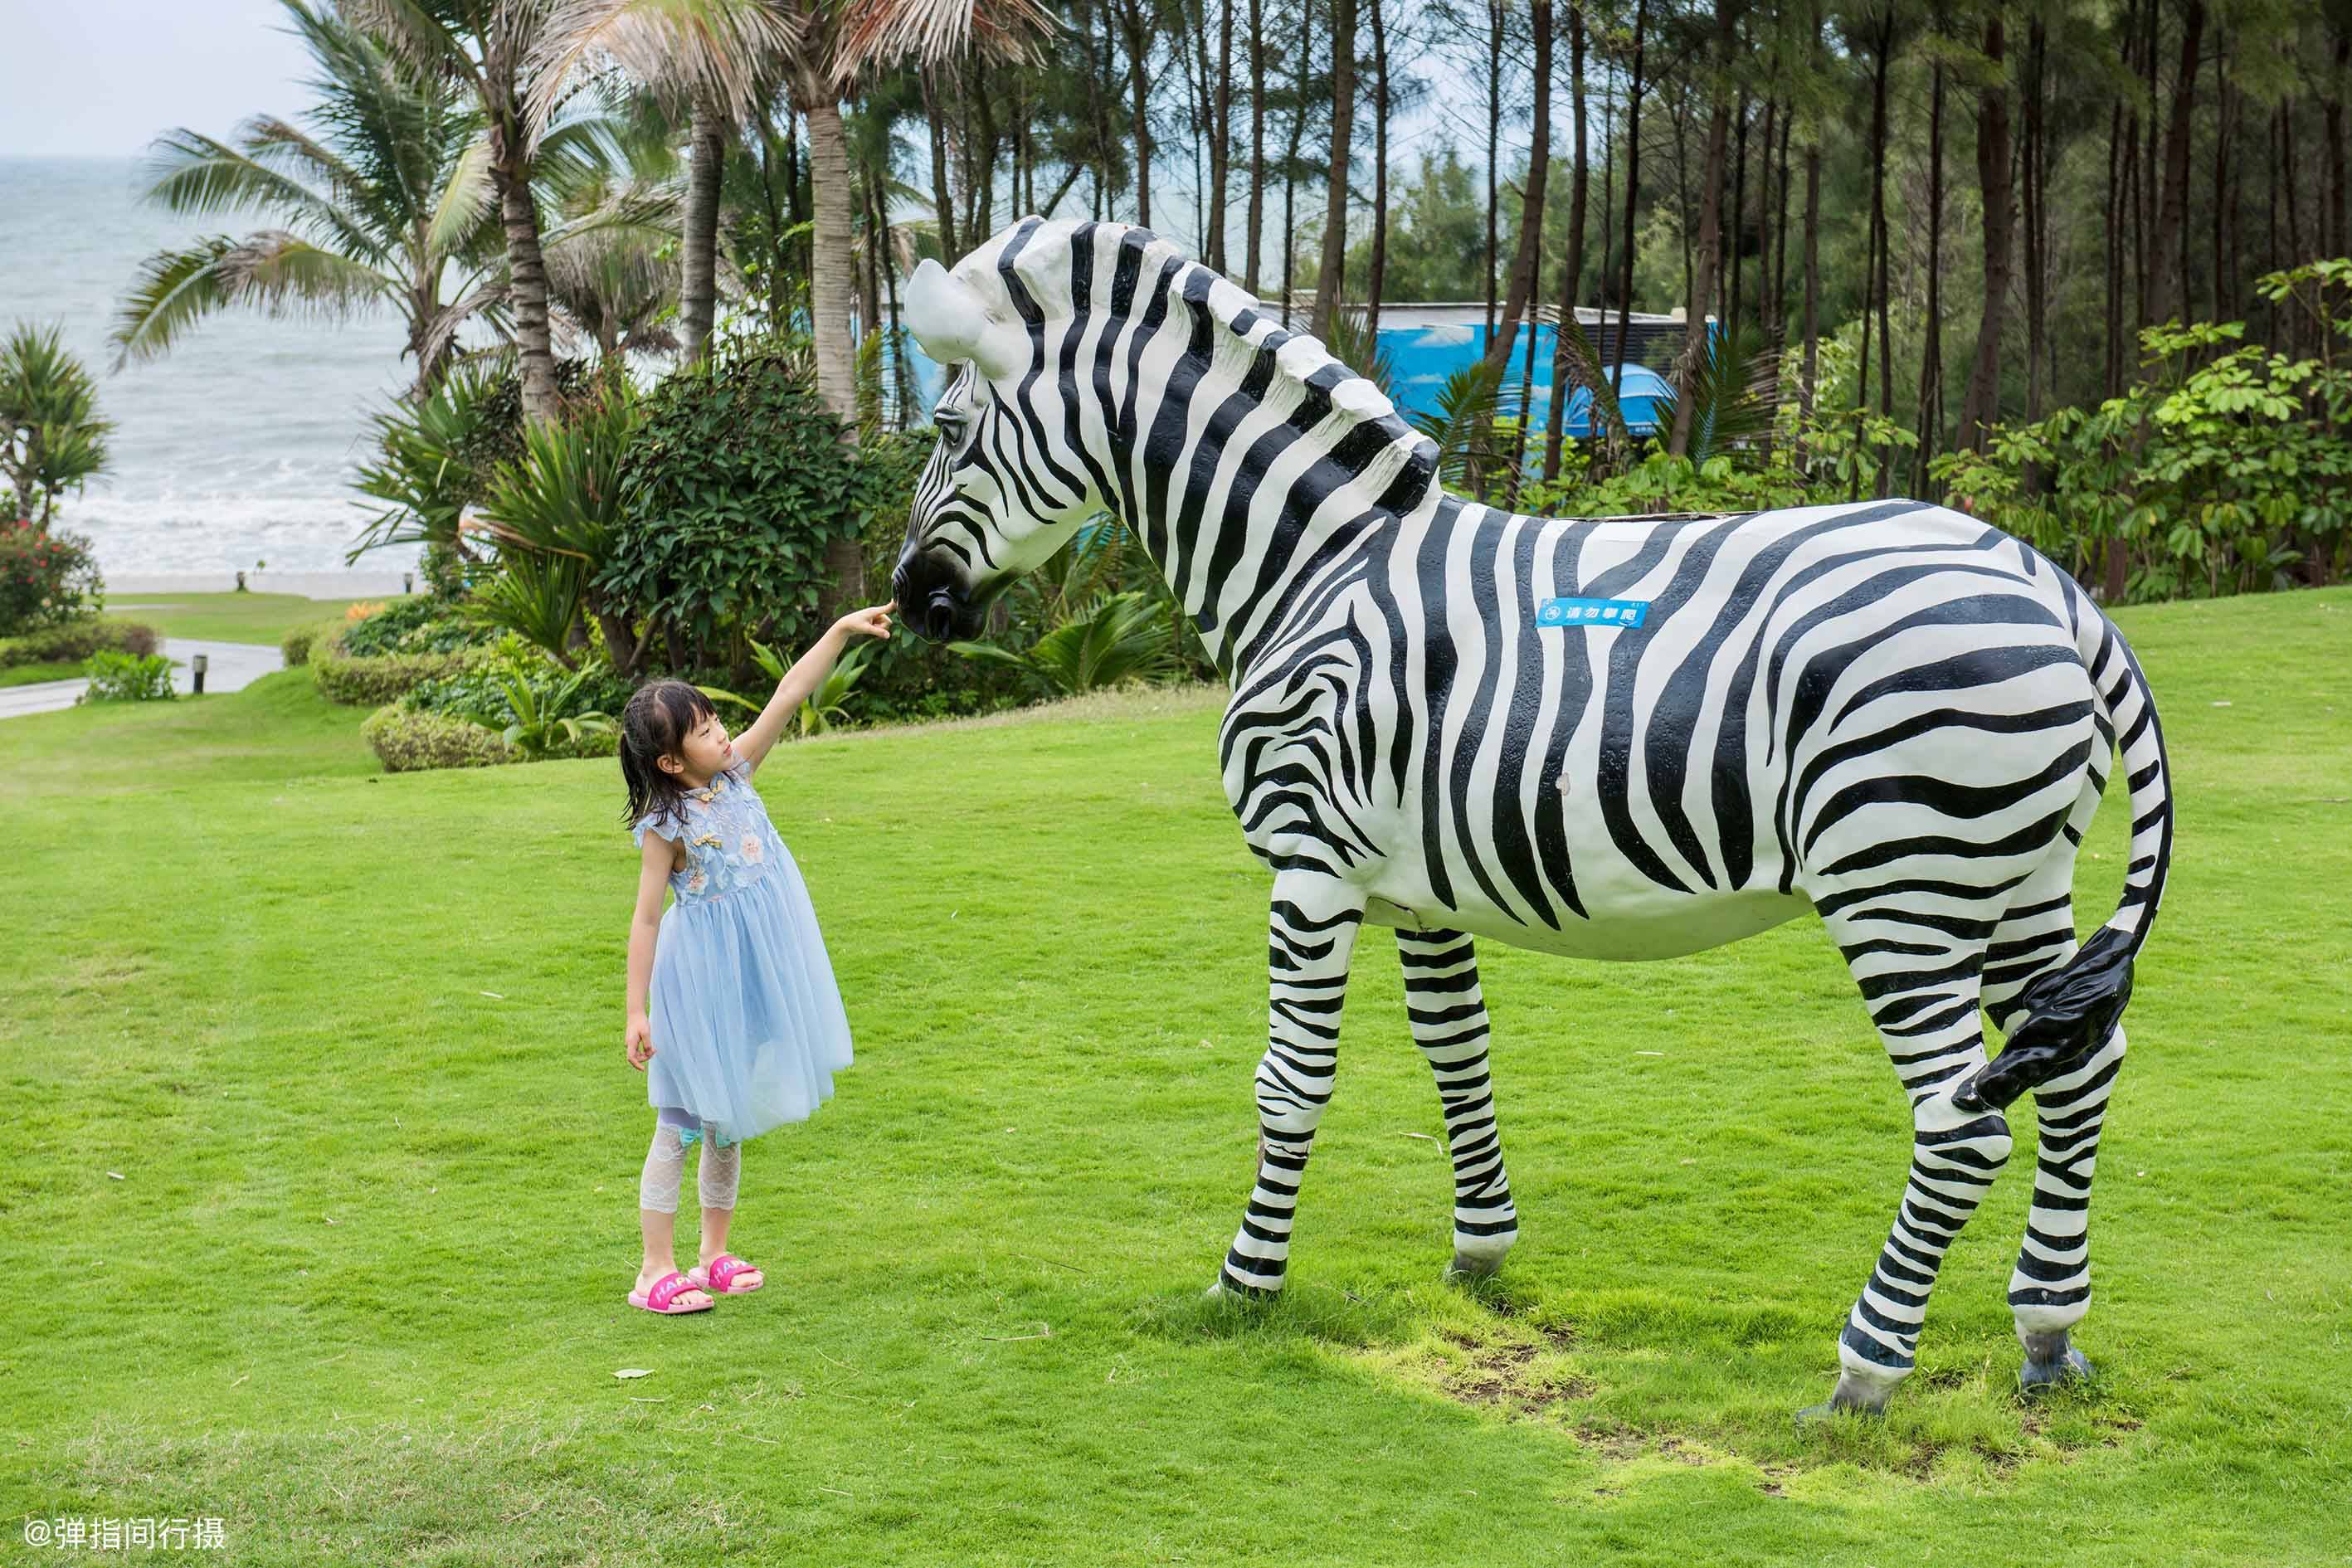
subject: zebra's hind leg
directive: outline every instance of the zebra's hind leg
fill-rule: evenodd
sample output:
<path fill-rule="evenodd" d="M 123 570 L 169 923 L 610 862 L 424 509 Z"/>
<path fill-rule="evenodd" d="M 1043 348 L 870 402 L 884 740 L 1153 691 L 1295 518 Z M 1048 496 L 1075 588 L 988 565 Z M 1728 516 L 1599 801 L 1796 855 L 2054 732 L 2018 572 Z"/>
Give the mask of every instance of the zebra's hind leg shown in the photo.
<path fill-rule="evenodd" d="M 1471 938 L 1459 931 L 1440 930 L 1397 933 L 1411 1031 L 1433 1072 L 1441 1100 L 1454 1181 L 1454 1255 L 1449 1275 L 1481 1279 L 1496 1272 L 1517 1238 L 1517 1222 L 1505 1168 L 1489 1071 L 1488 1026 Z"/>
<path fill-rule="evenodd" d="M 1364 910 L 1361 895 L 1330 877 L 1290 869 L 1276 875 L 1269 919 L 1269 1042 L 1255 1078 L 1260 1132 L 1256 1176 L 1245 1213 L 1213 1292 L 1260 1297 L 1280 1290 L 1285 1281 L 1296 1203 L 1316 1130 L 1331 1094 L 1349 963 Z"/>
<path fill-rule="evenodd" d="M 1839 1412 L 1883 1413 L 1895 1389 L 1914 1368 L 1916 1342 L 1941 1261 L 2008 1159 L 2012 1141 L 1999 1110 L 1970 1110 L 1955 1104 L 1951 1093 L 1985 1062 L 1979 1019 L 1980 966 L 1999 911 L 1979 898 L 1959 897 L 1946 884 L 1920 890 L 1840 895 L 1824 910 L 1824 921 L 1853 971 L 1912 1106 L 1915 1144 L 1904 1196 L 1876 1265 L 1858 1297 L 1839 1339 L 1840 1378 L 1828 1403 L 1801 1412 L 1800 1419 Z"/>
<path fill-rule="evenodd" d="M 2033 1197 L 2008 1296 L 2025 1355 L 2020 1385 L 2031 1389 L 2092 1375 L 2093 1365 L 2070 1342 L 2070 1332 L 2089 1310 L 2087 1209 L 2100 1134 L 2112 1086 L 2126 1047 L 2119 1025 L 2081 1064 L 2033 1089 L 2038 1132 Z M 2025 885 L 1997 932 L 1985 966 L 1984 1010 L 2006 1032 L 2026 1018 L 2019 998 L 2032 981 L 2063 967 L 2077 951 L 2070 897 L 2074 847 L 2070 843 Z"/>

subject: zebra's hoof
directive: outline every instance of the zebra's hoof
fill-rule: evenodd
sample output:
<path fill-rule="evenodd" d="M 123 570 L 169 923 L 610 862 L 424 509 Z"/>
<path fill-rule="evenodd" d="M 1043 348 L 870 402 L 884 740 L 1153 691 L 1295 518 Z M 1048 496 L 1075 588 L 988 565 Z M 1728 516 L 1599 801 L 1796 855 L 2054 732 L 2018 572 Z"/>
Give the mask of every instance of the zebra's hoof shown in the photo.
<path fill-rule="evenodd" d="M 1895 1384 L 1881 1385 L 1843 1374 L 1829 1401 L 1800 1409 L 1794 1417 L 1800 1429 L 1842 1415 L 1884 1420 Z"/>
<path fill-rule="evenodd" d="M 1477 1282 L 1492 1279 L 1497 1274 L 1503 1260 L 1501 1255 L 1483 1255 L 1456 1252 L 1444 1272 L 1443 1279 L 1449 1282 L 1460 1281 Z"/>
<path fill-rule="evenodd" d="M 1271 1302 L 1278 1298 L 1280 1290 L 1247 1284 L 1221 1274 L 1203 1292 L 1204 1299 L 1240 1305 Z"/>
<path fill-rule="evenodd" d="M 2027 1342 L 2027 1358 L 2021 1365 L 2019 1378 L 2021 1390 L 2029 1394 L 2040 1389 L 2091 1379 L 2095 1369 L 2080 1350 L 2072 1346 L 2063 1332 L 2047 1339 L 2054 1339 L 2055 1344 L 2045 1342 L 2045 1336 L 2036 1336 Z"/>

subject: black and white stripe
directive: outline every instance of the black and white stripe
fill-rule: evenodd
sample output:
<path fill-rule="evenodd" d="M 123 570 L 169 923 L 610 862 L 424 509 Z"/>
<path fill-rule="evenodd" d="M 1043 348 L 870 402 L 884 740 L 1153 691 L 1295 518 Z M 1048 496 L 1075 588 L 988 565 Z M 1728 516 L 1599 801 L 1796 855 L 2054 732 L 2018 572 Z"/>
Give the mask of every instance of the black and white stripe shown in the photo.
<path fill-rule="evenodd" d="M 1877 1405 L 1908 1368 L 1938 1263 L 2009 1155 L 2008 1101 L 2032 1089 L 2042 1128 L 2035 1204 L 2011 1296 L 2030 1353 L 2044 1363 L 2088 1306 L 2084 1207 L 2136 953 L 2162 890 L 2172 822 L 2160 734 L 2147 684 L 2116 629 L 2068 577 L 2023 543 L 1957 511 L 1901 500 L 1685 521 L 1529 518 L 1461 500 L 1436 487 L 1433 450 L 1373 387 L 1168 242 L 1129 226 L 1024 220 L 919 289 L 927 322 L 955 321 L 972 358 L 939 406 L 943 440 L 919 492 L 897 580 L 898 604 L 929 635 L 969 634 L 990 597 L 1106 508 L 1136 531 L 1233 685 L 1218 753 L 1247 844 L 1274 869 L 1270 1041 L 1257 1075 L 1262 1138 L 1258 1180 L 1221 1279 L 1240 1292 L 1281 1287 L 1299 1180 L 1332 1082 L 1348 960 L 1361 922 L 1399 930 L 1413 1031 L 1437 1075 L 1456 1173 L 1456 1267 L 1492 1268 L 1517 1234 L 1494 1114 L 1475 937 L 1574 956 L 1649 960 L 1717 945 L 1815 909 L 1845 956 L 1915 1110 L 1912 1173 L 1889 1237 L 1842 1334 L 1840 1404 Z M 2078 954 L 2069 900 L 2074 856 L 2119 749 L 2135 824 L 2123 906 Z M 1538 626 L 1537 606 L 1553 596 L 1640 603 L 1639 626 Z M 1989 1067 L 1979 1005 L 2009 1031 L 2009 1048 Z"/>

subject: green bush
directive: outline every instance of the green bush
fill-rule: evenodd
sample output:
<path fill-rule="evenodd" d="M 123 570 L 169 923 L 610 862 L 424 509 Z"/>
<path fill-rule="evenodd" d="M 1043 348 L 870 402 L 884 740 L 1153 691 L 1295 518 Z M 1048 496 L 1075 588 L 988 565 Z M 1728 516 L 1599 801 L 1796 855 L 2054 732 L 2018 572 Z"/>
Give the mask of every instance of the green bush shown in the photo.
<path fill-rule="evenodd" d="M 398 653 L 446 653 L 495 642 L 500 635 L 498 627 L 457 611 L 451 605 L 425 595 L 395 601 L 374 614 L 347 626 L 341 642 L 345 652 L 355 658 L 372 658 Z"/>
<path fill-rule="evenodd" d="M 906 526 L 903 442 L 885 437 L 866 455 L 840 445 L 840 422 L 823 405 L 804 365 L 771 340 L 728 344 L 704 363 L 672 374 L 645 396 L 645 419 L 621 470 L 628 503 L 594 588 L 625 613 L 646 620 L 647 642 L 674 663 L 749 668 L 747 637 L 799 649 L 823 631 L 815 611 L 833 577 L 825 561 L 829 545 L 843 537 L 864 539 L 877 514 Z"/>
<path fill-rule="evenodd" d="M 410 710 L 395 703 L 378 708 L 362 725 L 361 733 L 388 773 L 492 765 L 532 760 L 521 749 L 509 744 L 500 732 L 450 714 Z M 613 756 L 617 749 L 617 732 L 610 731 L 557 744 L 545 752 L 548 758 Z"/>
<path fill-rule="evenodd" d="M 13 637 L 0 638 L 0 668 L 24 665 L 83 661 L 95 652 L 110 649 L 140 657 L 159 652 L 160 640 L 154 629 L 143 624 L 102 619 L 93 615 Z"/>
<path fill-rule="evenodd" d="M 69 623 L 96 610 L 103 587 L 89 540 L 79 533 L 47 528 L 28 521 L 0 519 L 0 637 L 11 637 Z"/>
<path fill-rule="evenodd" d="M 512 676 L 523 680 L 534 707 L 543 710 L 559 688 L 573 676 L 543 658 L 499 658 L 494 652 L 462 670 L 420 683 L 403 697 L 402 703 L 412 710 L 457 716 L 477 712 L 503 713 L 501 724 L 516 721 L 505 679 Z M 582 687 L 556 717 L 593 710 L 616 715 L 625 705 L 635 686 L 601 663 L 587 668 Z"/>
<path fill-rule="evenodd" d="M 287 668 L 298 668 L 309 664 L 315 645 L 319 640 L 341 632 L 346 623 L 338 620 L 320 622 L 289 630 L 281 639 L 280 646 L 283 661 Z"/>
<path fill-rule="evenodd" d="M 459 675 L 480 663 L 485 655 L 481 648 L 466 648 L 447 653 L 400 653 L 373 658 L 352 658 L 342 646 L 346 633 L 340 628 L 310 644 L 310 660 L 319 689 L 331 701 L 352 705 L 377 705 L 396 700 L 424 682 Z"/>
<path fill-rule="evenodd" d="M 76 702 L 173 700 L 175 696 L 172 681 L 172 661 L 162 654 L 134 655 L 112 649 L 102 649 L 90 655 L 84 663 L 89 683 Z"/>

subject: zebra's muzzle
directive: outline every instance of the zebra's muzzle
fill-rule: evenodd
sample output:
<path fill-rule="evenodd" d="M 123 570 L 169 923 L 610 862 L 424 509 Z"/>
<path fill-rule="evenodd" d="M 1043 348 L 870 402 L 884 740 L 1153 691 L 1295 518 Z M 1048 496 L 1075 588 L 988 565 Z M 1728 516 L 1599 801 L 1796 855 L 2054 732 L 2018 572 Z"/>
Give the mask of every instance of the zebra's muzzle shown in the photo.
<path fill-rule="evenodd" d="M 940 643 L 976 635 L 978 616 L 958 584 L 929 556 L 910 554 L 900 561 L 893 576 L 894 597 L 908 625 L 928 641 Z"/>

